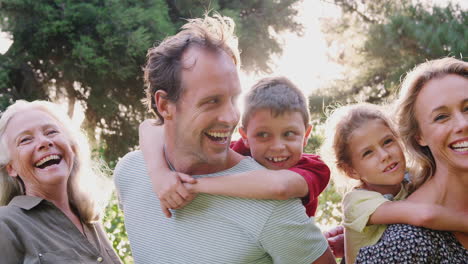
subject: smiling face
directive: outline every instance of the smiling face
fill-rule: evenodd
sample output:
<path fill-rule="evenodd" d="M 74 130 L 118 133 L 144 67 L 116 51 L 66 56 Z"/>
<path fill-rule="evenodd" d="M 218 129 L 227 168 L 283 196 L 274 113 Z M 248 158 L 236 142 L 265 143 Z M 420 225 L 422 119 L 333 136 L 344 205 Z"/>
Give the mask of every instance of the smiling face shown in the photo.
<path fill-rule="evenodd" d="M 418 141 L 421 146 L 428 146 L 436 162 L 436 168 L 443 167 L 456 172 L 466 172 L 468 169 L 468 79 L 454 74 L 450 74 L 443 77 L 434 79 L 428 82 L 421 90 L 416 99 L 415 106 L 415 114 L 419 127 L 419 131 Z"/>
<path fill-rule="evenodd" d="M 272 170 L 287 169 L 297 164 L 301 157 L 305 143 L 310 132 L 310 127 L 306 129 L 302 115 L 298 112 L 293 112 L 289 111 L 277 116 L 273 116 L 271 109 L 260 109 L 252 114 L 246 129 L 241 132 L 247 145 L 250 149 L 253 158 L 258 162 L 267 168 Z"/>
<path fill-rule="evenodd" d="M 386 186 L 392 187 L 401 183 L 403 179 L 406 168 L 406 164 L 404 155 L 400 145 L 391 129 L 381 120 L 370 120 L 360 127 L 353 131 L 350 138 L 348 147 L 351 160 L 351 168 L 348 169 L 348 174 L 354 178 L 361 180 L 368 187 L 377 191 L 384 190 Z"/>
<path fill-rule="evenodd" d="M 41 110 L 31 109 L 15 114 L 9 122 L 4 135 L 10 154 L 11 160 L 7 166 L 7 170 L 10 176 L 14 177 L 19 176 L 25 184 L 27 193 L 33 190 L 38 191 L 43 191 L 53 186 L 62 185 L 66 185 L 69 176 L 73 166 L 74 155 L 70 142 L 59 123 L 46 112 Z"/>
<path fill-rule="evenodd" d="M 182 58 L 184 65 L 190 68 L 182 70 L 181 76 L 183 91 L 180 99 L 168 107 L 171 120 L 164 120 L 168 129 L 168 138 L 172 143 L 173 149 L 177 152 L 172 159 L 188 159 L 189 167 L 196 168 L 191 170 L 192 174 L 200 173 L 204 174 L 210 171 L 216 171 L 226 168 L 231 136 L 239 120 L 240 116 L 237 104 L 237 99 L 241 91 L 237 70 L 232 58 L 222 51 L 210 51 L 197 47 L 193 47 L 188 49 Z M 171 148 L 171 143 L 167 144 Z"/>

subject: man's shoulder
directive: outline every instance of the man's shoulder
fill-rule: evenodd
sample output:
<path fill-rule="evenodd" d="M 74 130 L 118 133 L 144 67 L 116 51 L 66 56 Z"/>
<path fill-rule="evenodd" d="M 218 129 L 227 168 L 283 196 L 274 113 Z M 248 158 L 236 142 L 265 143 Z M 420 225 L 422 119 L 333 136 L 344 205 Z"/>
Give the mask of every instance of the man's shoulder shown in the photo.
<path fill-rule="evenodd" d="M 196 176 L 207 177 L 220 176 L 233 174 L 238 173 L 255 170 L 265 169 L 265 168 L 251 157 L 249 156 L 245 156 L 247 157 L 242 158 L 239 162 L 230 168 L 217 172 L 210 174 L 202 175 L 198 175 Z"/>
<path fill-rule="evenodd" d="M 142 152 L 140 150 L 136 150 L 128 153 L 121 158 L 118 162 L 114 170 L 114 179 L 116 183 L 127 177 L 127 175 L 133 175 L 133 177 L 137 174 L 146 174 L 146 167 L 143 156 Z"/>
<path fill-rule="evenodd" d="M 246 157 L 241 159 L 239 163 L 238 163 L 233 167 L 230 169 L 250 170 L 263 169 L 265 169 L 265 167 L 263 166 L 250 156 L 248 156 Z"/>
<path fill-rule="evenodd" d="M 136 150 L 126 154 L 118 161 L 116 166 L 115 171 L 119 171 L 123 169 L 127 169 L 129 167 L 135 167 L 135 165 L 139 165 L 144 164 L 143 154 L 140 150 Z"/>
<path fill-rule="evenodd" d="M 142 150 L 137 150 L 129 152 L 126 154 L 118 161 L 117 166 L 124 164 L 126 164 L 138 161 L 144 161 L 143 159 L 143 155 L 141 151 Z"/>

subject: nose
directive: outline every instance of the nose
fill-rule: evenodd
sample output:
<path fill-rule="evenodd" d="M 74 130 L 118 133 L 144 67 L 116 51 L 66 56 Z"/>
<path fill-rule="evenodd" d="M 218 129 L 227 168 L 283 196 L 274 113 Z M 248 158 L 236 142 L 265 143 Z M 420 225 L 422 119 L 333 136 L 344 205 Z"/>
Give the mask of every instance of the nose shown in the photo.
<path fill-rule="evenodd" d="M 457 133 L 461 133 L 468 132 L 468 114 L 465 112 L 460 112 L 456 114 L 455 115 L 454 122 L 455 122 L 454 126 Z"/>
<path fill-rule="evenodd" d="M 46 136 L 39 136 L 39 139 L 38 150 L 46 150 L 53 146 L 53 143 L 51 139 Z"/>
<path fill-rule="evenodd" d="M 272 143 L 270 147 L 270 150 L 276 152 L 280 152 L 285 149 L 285 145 L 281 138 L 275 138 Z"/>
<path fill-rule="evenodd" d="M 380 158 L 381 156 L 381 161 L 385 161 L 389 159 L 390 157 L 390 152 L 386 149 L 384 148 L 380 148 L 379 150 Z"/>
<path fill-rule="evenodd" d="M 236 104 L 232 102 L 227 102 L 225 107 L 223 107 L 222 112 L 220 112 L 218 116 L 218 120 L 222 123 L 223 123 L 232 127 L 236 126 L 239 121 L 240 117 L 240 113 L 238 108 Z"/>

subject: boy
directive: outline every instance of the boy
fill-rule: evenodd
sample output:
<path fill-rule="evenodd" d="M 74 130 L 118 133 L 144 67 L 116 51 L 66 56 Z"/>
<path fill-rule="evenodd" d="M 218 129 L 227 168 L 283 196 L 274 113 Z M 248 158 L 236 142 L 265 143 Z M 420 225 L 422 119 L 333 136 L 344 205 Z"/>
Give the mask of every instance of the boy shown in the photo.
<path fill-rule="evenodd" d="M 169 171 L 164 162 L 153 162 L 164 160 L 163 146 L 162 142 L 151 142 L 153 137 L 145 136 L 154 133 L 162 135 L 162 130 L 146 121 L 140 125 L 140 144 L 154 189 L 161 201 L 162 209 L 168 217 L 172 216 L 168 208 L 175 209 L 181 208 L 193 199 L 193 194 L 200 193 L 206 193 L 258 199 L 287 199 L 301 197 L 308 216 L 314 216 L 318 203 L 318 197 L 328 184 L 330 176 L 330 172 L 327 166 L 315 155 L 302 153 L 311 130 L 309 123 L 309 115 L 306 98 L 294 84 L 284 77 L 265 78 L 256 83 L 246 97 L 244 114 L 242 118 L 242 127 L 238 128 L 243 139 L 231 143 L 231 148 L 239 153 L 253 158 L 267 169 L 244 173 L 228 175 L 222 177 L 195 179 L 185 174 Z M 209 132 L 204 134 L 212 139 L 222 138 L 227 136 Z"/>

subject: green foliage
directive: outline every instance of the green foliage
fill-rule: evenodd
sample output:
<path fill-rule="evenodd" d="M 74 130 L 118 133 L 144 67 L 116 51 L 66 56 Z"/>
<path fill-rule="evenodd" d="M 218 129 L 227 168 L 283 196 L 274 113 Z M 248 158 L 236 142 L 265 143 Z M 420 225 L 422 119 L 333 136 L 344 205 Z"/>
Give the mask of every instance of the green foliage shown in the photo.
<path fill-rule="evenodd" d="M 205 10 L 213 10 L 230 17 L 236 22 L 237 34 L 239 38 L 239 44 L 241 51 L 241 59 L 243 68 L 248 71 L 263 72 L 271 72 L 269 59 L 271 54 L 280 54 L 282 50 L 281 46 L 272 32 L 279 33 L 287 30 L 298 33 L 302 33 L 302 26 L 294 20 L 298 12 L 294 5 L 300 0 L 281 0 L 277 1 L 269 0 L 256 0 L 252 1 L 230 0 L 180 0 L 178 1 L 167 1 L 170 8 L 170 17 L 175 18 L 185 17 L 183 18 L 199 17 L 204 14 Z M 179 19 L 178 23 L 182 24 L 184 22 Z"/>
<path fill-rule="evenodd" d="M 305 154 L 306 153 L 309 153 L 318 154 L 319 150 L 320 147 L 324 139 L 323 132 L 321 131 L 316 131 L 318 130 L 314 127 L 311 132 L 311 134 L 308 140 L 308 142 L 304 149 Z"/>
<path fill-rule="evenodd" d="M 144 116 L 145 110 L 141 102 L 143 85 L 140 66 L 144 64 L 146 51 L 155 40 L 164 38 L 168 34 L 172 34 L 177 30 L 169 19 L 167 5 L 163 0 L 153 1 L 97 1 L 52 0 L 44 1 L 12 0 L 2 0 L 0 14 L 2 30 L 8 32 L 13 36 L 14 42 L 5 55 L 1 57 L 0 64 L 5 67 L 0 72 L 7 72 L 9 83 L 2 83 L 2 91 L 9 88 L 14 100 L 25 98 L 29 100 L 40 99 L 50 99 L 54 101 L 64 98 L 73 104 L 77 101 L 85 106 L 86 126 L 93 140 L 97 127 L 101 131 L 99 135 L 104 146 L 113 146 L 106 149 L 106 160 L 115 160 L 137 142 L 136 127 Z"/>
<path fill-rule="evenodd" d="M 133 259 L 130 246 L 126 232 L 124 224 L 123 212 L 119 209 L 118 205 L 118 201 L 114 193 L 111 200 L 106 209 L 104 218 L 103 219 L 103 224 L 106 232 L 112 244 L 114 249 L 124 263 L 128 264 L 133 263 Z"/>
<path fill-rule="evenodd" d="M 287 30 L 300 32 L 301 26 L 293 20 L 297 12 L 293 5 L 300 0 L 266 0 L 246 1 L 200 0 L 196 1 L 146 0 L 92 0 L 88 1 L 68 0 L 0 0 L 0 28 L 11 35 L 14 41 L 12 45 L 6 53 L 0 56 L 0 94 L 3 99 L 1 107 L 7 102 L 22 99 L 32 100 L 41 99 L 56 101 L 67 101 L 69 105 L 69 114 L 72 116 L 75 102 L 81 104 L 85 110 L 85 126 L 91 139 L 98 139 L 100 146 L 105 149 L 105 158 L 107 162 L 115 160 L 133 148 L 137 143 L 137 127 L 146 116 L 146 109 L 140 102 L 144 96 L 142 74 L 141 68 L 144 64 L 147 49 L 170 35 L 174 34 L 181 25 L 186 22 L 185 18 L 201 17 L 208 8 L 225 15 L 229 15 L 236 21 L 244 68 L 253 71 L 269 71 L 269 55 L 281 52 L 281 47 L 272 34 Z"/>
<path fill-rule="evenodd" d="M 335 189 L 332 182 L 326 188 L 319 197 L 319 205 L 317 211 L 316 218 L 316 222 L 323 228 L 329 227 L 336 226 L 340 224 L 342 219 L 341 203 L 342 197 Z M 324 140 L 325 135 L 322 127 L 318 126 L 314 126 L 310 136 L 307 144 L 304 150 L 305 153 L 311 153 L 318 154 L 320 147 Z"/>
<path fill-rule="evenodd" d="M 311 111 L 319 117 L 324 107 L 332 102 L 351 103 L 359 101 L 365 101 L 373 103 L 379 103 L 392 100 L 404 74 L 416 65 L 427 60 L 448 56 L 455 56 L 460 57 L 468 53 L 468 43 L 465 39 L 468 35 L 468 13 L 459 6 L 450 4 L 446 7 L 430 6 L 418 2 L 402 0 L 397 1 L 387 0 L 369 1 L 365 2 L 352 0 L 334 0 L 341 7 L 343 14 L 340 18 L 324 20 L 323 28 L 329 43 L 337 52 L 329 57 L 344 66 L 343 76 L 316 92 L 310 99 Z"/>
<path fill-rule="evenodd" d="M 12 104 L 12 102 L 11 97 L 10 97 L 6 94 L 0 94 L 0 111 L 4 111 L 8 106 Z"/>
<path fill-rule="evenodd" d="M 342 197 L 335 189 L 333 183 L 330 183 L 327 187 L 321 194 L 319 197 L 319 204 L 316 216 L 316 221 L 320 226 L 329 227 L 334 227 L 340 225 L 342 222 L 342 209 L 341 205 Z"/>

